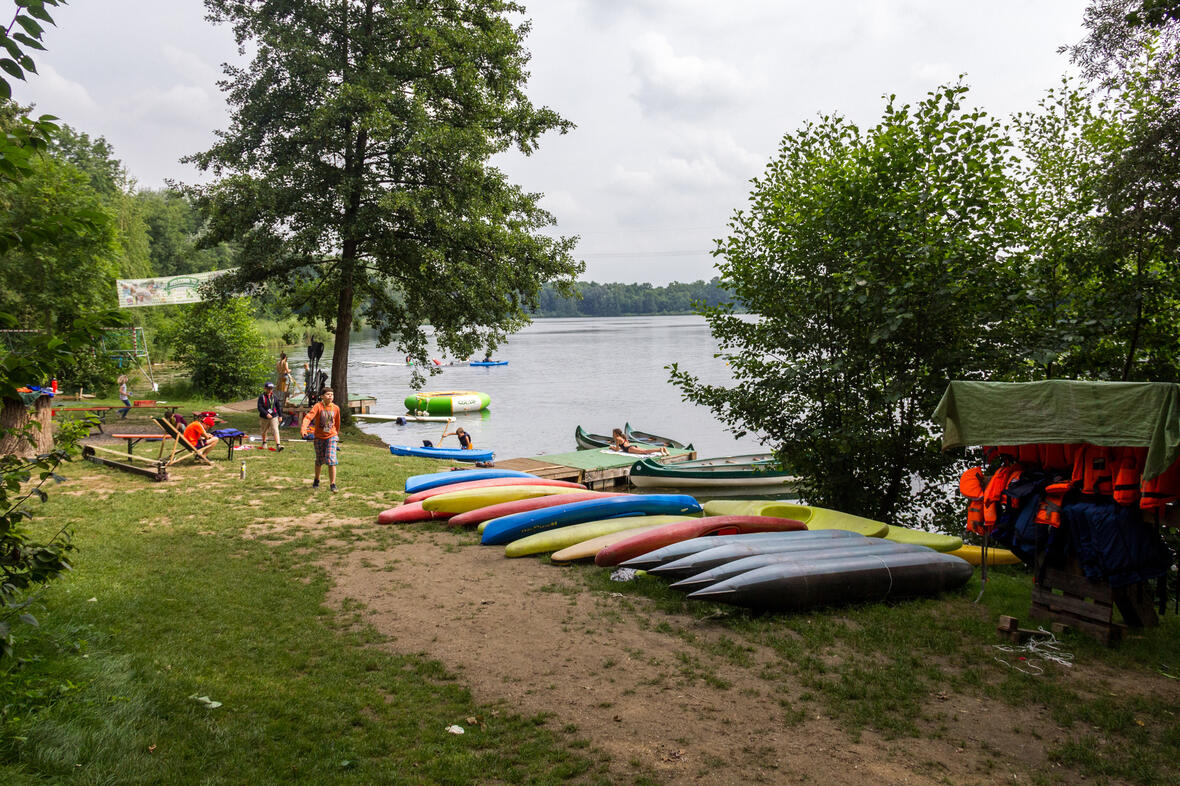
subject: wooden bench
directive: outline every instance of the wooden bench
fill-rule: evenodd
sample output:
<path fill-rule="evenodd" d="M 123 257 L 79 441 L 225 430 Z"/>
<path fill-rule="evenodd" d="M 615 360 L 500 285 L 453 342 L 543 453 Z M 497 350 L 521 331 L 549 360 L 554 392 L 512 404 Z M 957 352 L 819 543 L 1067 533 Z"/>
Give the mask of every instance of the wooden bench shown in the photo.
<path fill-rule="evenodd" d="M 157 441 L 161 442 L 171 438 L 165 434 L 111 434 L 111 438 L 124 439 L 127 443 L 127 453 L 129 457 L 133 457 L 133 446 L 141 441 Z M 162 456 L 163 446 L 161 445 L 160 455 Z"/>

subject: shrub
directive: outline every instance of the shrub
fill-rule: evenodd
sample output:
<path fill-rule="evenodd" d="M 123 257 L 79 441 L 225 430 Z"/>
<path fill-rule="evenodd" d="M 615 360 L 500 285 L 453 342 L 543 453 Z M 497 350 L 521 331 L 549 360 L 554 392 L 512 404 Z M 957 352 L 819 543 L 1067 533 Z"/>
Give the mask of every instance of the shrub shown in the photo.
<path fill-rule="evenodd" d="M 174 356 L 189 372 L 194 388 L 201 394 L 219 400 L 228 400 L 249 396 L 258 390 L 269 374 L 268 356 L 252 317 L 252 306 L 248 297 L 220 301 L 208 301 L 193 305 L 180 320 L 170 343 L 174 350 Z"/>

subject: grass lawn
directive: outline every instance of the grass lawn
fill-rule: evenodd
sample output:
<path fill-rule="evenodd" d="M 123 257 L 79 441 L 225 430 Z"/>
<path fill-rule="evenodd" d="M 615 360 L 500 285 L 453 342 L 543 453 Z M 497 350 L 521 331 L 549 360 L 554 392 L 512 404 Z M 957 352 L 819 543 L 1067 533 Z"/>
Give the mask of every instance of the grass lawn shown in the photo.
<path fill-rule="evenodd" d="M 43 590 L 34 611 L 42 626 L 18 628 L 17 660 L 0 669 L 0 783 L 199 783 L 354 782 L 424 783 L 608 781 L 606 756 L 545 715 L 524 717 L 508 706 L 480 706 L 441 664 L 415 655 L 389 655 L 359 609 L 330 610 L 324 603 L 331 576 L 318 564 L 356 544 L 378 511 L 399 501 L 406 476 L 437 469 L 437 463 L 392 457 L 378 441 L 356 432 L 342 442 L 340 494 L 311 490 L 312 445 L 293 439 L 284 453 L 245 451 L 246 479 L 215 449 L 215 470 L 183 464 L 165 484 L 80 462 L 62 471 L 71 481 L 50 490 L 50 502 L 35 508 L 38 532 L 71 524 L 78 547 L 73 574 Z M 1085 777 L 1099 782 L 1176 783 L 1180 743 L 1177 709 L 1166 693 L 1124 690 L 1113 684 L 1173 680 L 1180 676 L 1180 620 L 1173 614 L 1111 649 L 1072 634 L 1065 645 L 1087 668 L 1029 673 L 997 660 L 995 625 L 999 613 L 1027 618 L 1030 578 L 1021 568 L 996 569 L 979 605 L 977 578 L 962 592 L 928 600 L 789 615 L 758 615 L 686 599 L 651 577 L 620 585 L 594 567 L 574 567 L 587 589 L 622 593 L 617 609 L 668 635 L 668 646 L 680 649 L 684 671 L 724 690 L 723 678 L 702 662 L 763 669 L 765 681 L 783 685 L 785 723 L 803 725 L 809 715 L 824 712 L 855 742 L 867 729 L 888 739 L 956 736 L 959 721 L 930 704 L 930 695 L 953 693 L 1015 708 L 1037 706 L 1064 735 L 1047 746 L 1051 768 L 1029 773 L 1034 782 L 1063 782 Z M 262 536 L 264 522 L 297 517 L 314 525 L 287 539 Z M 707 618 L 727 631 L 722 639 L 695 637 L 688 622 Z M 249 414 L 225 416 L 231 425 L 254 434 L 258 421 Z M 753 666 L 753 649 L 774 653 L 774 666 Z M 202 402 L 185 402 L 182 412 L 208 408 Z M 452 723 L 466 729 L 462 736 L 445 731 Z M 155 430 L 143 420 L 126 429 Z"/>

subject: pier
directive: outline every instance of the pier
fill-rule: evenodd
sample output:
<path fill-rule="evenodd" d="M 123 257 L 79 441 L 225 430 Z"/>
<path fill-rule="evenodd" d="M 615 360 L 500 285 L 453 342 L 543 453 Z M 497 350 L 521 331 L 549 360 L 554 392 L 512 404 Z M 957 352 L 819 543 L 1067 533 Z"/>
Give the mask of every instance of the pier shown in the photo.
<path fill-rule="evenodd" d="M 528 472 L 542 478 L 580 483 L 591 489 L 600 490 L 629 485 L 630 467 L 644 456 L 637 454 L 623 454 L 604 449 L 589 449 L 557 454 L 547 454 L 531 458 L 518 458 L 495 461 L 496 468 Z M 671 450 L 669 456 L 662 459 L 662 463 L 677 463 L 694 459 L 698 456 L 694 450 Z"/>

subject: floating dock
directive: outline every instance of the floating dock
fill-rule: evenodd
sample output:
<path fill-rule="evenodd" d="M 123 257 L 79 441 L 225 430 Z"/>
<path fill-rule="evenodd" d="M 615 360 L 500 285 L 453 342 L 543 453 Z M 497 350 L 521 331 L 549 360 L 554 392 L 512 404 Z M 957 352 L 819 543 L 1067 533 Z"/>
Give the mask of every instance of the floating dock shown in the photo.
<path fill-rule="evenodd" d="M 598 490 L 628 485 L 631 465 L 644 457 L 640 454 L 625 454 L 603 449 L 588 449 L 559 454 L 548 454 L 531 458 L 519 458 L 495 461 L 496 468 L 527 472 L 543 478 L 581 483 L 588 488 Z M 696 451 L 672 449 L 662 463 L 666 464 L 694 460 L 697 456 Z"/>

